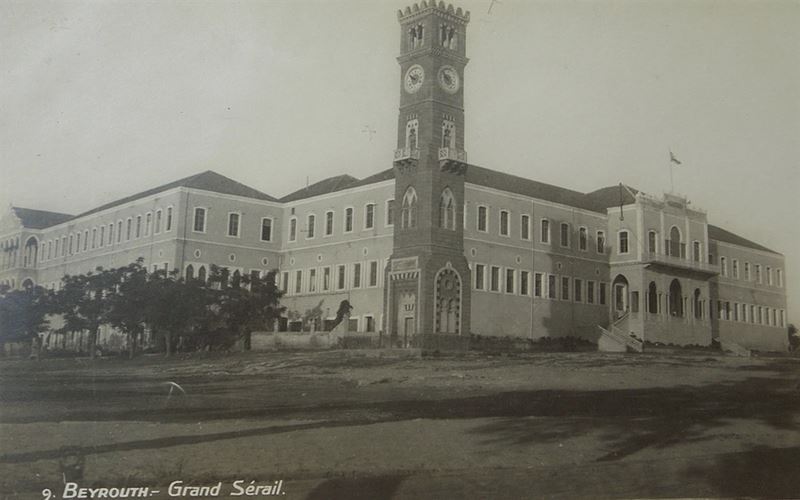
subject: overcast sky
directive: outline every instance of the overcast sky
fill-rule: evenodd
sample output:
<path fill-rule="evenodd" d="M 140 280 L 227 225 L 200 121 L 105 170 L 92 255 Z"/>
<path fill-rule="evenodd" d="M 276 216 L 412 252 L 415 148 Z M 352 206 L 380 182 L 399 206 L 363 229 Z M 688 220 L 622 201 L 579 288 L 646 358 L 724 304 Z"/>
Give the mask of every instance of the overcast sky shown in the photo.
<path fill-rule="evenodd" d="M 277 197 L 325 177 L 343 173 L 363 177 L 391 166 L 399 98 L 399 29 L 395 12 L 407 4 L 401 1 L 191 1 L 0 1 L 0 203 L 73 213 L 210 168 Z M 472 163 L 582 191 L 623 182 L 655 195 L 669 189 L 669 148 L 684 164 L 675 168 L 675 188 L 708 212 L 710 221 L 786 254 L 792 320 L 800 319 L 800 229 L 797 213 L 800 179 L 800 1 L 626 1 L 544 2 L 503 0 L 490 7 L 490 0 L 457 2 L 473 14 L 467 32 L 468 64 L 465 77 L 466 147 Z"/>

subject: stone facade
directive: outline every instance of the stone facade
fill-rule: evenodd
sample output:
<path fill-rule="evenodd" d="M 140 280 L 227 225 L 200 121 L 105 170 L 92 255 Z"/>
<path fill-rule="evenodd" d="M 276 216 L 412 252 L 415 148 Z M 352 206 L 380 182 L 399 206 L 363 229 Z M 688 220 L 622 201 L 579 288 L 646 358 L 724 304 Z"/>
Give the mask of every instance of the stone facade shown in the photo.
<path fill-rule="evenodd" d="M 785 264 L 783 255 L 708 223 L 707 214 L 676 194 L 654 197 L 622 184 L 582 193 L 468 164 L 464 141 L 465 118 L 463 93 L 468 13 L 445 5 L 423 2 L 399 13 L 401 48 L 399 57 L 401 89 L 396 150 L 391 167 L 363 180 L 344 175 L 326 179 L 278 199 L 213 172 L 204 172 L 97 208 L 77 216 L 12 207 L 0 221 L 0 283 L 19 288 L 33 283 L 57 289 L 62 275 L 124 265 L 141 257 L 149 268 L 176 269 L 185 275 L 204 276 L 212 263 L 242 273 L 276 271 L 288 317 L 272 326 L 280 330 L 325 330 L 343 299 L 355 306 L 348 327 L 354 331 L 382 332 L 398 345 L 413 345 L 417 335 L 489 335 L 528 338 L 576 336 L 598 341 L 598 326 L 614 326 L 642 340 L 670 344 L 735 343 L 752 349 L 783 350 L 787 345 Z"/>

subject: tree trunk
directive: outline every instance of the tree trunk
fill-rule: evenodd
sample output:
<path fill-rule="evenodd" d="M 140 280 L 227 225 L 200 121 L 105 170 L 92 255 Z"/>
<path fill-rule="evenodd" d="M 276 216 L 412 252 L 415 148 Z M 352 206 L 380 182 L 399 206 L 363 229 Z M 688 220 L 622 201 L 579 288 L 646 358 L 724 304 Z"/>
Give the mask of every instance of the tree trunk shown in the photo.
<path fill-rule="evenodd" d="M 138 333 L 133 333 L 132 335 L 131 333 L 130 344 L 129 355 L 129 359 L 133 359 L 135 355 L 137 345 L 137 341 Z"/>
<path fill-rule="evenodd" d="M 250 351 L 251 349 L 251 333 L 250 331 L 246 331 L 243 336 L 243 341 L 242 343 L 243 351 Z"/>
<path fill-rule="evenodd" d="M 168 331 L 165 335 L 165 352 L 167 357 L 171 356 L 172 354 L 172 333 Z"/>
<path fill-rule="evenodd" d="M 96 359 L 97 336 L 99 327 L 95 327 L 90 331 L 89 338 L 90 359 Z"/>

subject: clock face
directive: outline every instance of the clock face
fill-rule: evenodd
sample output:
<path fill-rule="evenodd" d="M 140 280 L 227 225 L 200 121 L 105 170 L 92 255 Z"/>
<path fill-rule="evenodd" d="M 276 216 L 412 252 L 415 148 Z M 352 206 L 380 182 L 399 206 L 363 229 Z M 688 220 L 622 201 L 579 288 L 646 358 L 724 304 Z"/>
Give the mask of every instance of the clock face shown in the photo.
<path fill-rule="evenodd" d="M 438 82 L 442 89 L 451 94 L 457 92 L 460 85 L 460 81 L 458 73 L 452 66 L 442 66 L 438 73 Z"/>
<path fill-rule="evenodd" d="M 421 87 L 424 80 L 424 71 L 422 67 L 418 65 L 412 65 L 407 71 L 404 80 L 404 85 L 407 92 L 412 94 L 418 91 Z"/>

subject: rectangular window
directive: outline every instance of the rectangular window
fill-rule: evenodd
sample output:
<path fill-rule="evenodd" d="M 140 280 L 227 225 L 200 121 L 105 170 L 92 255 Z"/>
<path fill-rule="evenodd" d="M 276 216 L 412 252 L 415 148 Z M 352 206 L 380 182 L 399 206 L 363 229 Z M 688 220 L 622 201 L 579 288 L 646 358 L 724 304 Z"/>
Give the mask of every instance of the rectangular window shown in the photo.
<path fill-rule="evenodd" d="M 739 279 L 739 263 L 737 259 L 733 259 L 732 262 L 732 274 L 734 279 Z"/>
<path fill-rule="evenodd" d="M 92 229 L 91 245 L 91 249 L 93 249 L 96 247 L 97 235 L 97 229 L 95 228 Z"/>
<path fill-rule="evenodd" d="M 352 288 L 361 288 L 361 263 L 354 263 L 353 266 L 353 277 Z"/>
<path fill-rule="evenodd" d="M 152 223 L 152 213 L 147 213 L 145 219 L 146 220 L 145 225 L 145 236 L 149 236 L 151 231 Z"/>
<path fill-rule="evenodd" d="M 229 213 L 228 227 L 228 231 L 227 235 L 233 237 L 239 237 L 240 219 L 240 215 L 237 213 Z"/>
<path fill-rule="evenodd" d="M 628 239 L 629 235 L 628 231 L 620 231 L 619 236 L 619 254 L 627 254 L 629 251 L 629 243 Z"/>
<path fill-rule="evenodd" d="M 729 301 L 726 301 L 724 305 L 725 305 L 725 314 L 724 319 L 726 320 L 730 320 L 731 318 L 731 305 Z"/>
<path fill-rule="evenodd" d="M 631 300 L 630 308 L 632 313 L 638 313 L 639 311 L 639 292 L 637 291 L 632 291 L 630 294 L 630 302 Z"/>
<path fill-rule="evenodd" d="M 326 212 L 325 227 L 325 235 L 330 237 L 333 233 L 334 229 L 334 212 L 328 211 Z"/>
<path fill-rule="evenodd" d="M 534 297 L 543 297 L 543 273 L 534 273 Z"/>
<path fill-rule="evenodd" d="M 367 204 L 365 207 L 365 229 L 370 229 L 374 228 L 375 204 Z"/>
<path fill-rule="evenodd" d="M 605 235 L 604 231 L 597 231 L 596 236 L 596 250 L 598 254 L 605 254 Z"/>
<path fill-rule="evenodd" d="M 550 227 L 548 219 L 542 219 L 540 223 L 540 241 L 543 243 L 550 244 Z"/>
<path fill-rule="evenodd" d="M 293 217 L 290 221 L 289 228 L 289 241 L 295 241 L 296 239 L 297 227 L 297 219 Z"/>
<path fill-rule="evenodd" d="M 375 322 L 373 317 L 371 316 L 366 316 L 364 317 L 365 323 L 365 331 L 368 332 L 374 332 L 375 330 Z"/>
<path fill-rule="evenodd" d="M 785 310 L 781 309 L 783 310 L 780 310 L 780 327 L 785 327 Z"/>
<path fill-rule="evenodd" d="M 475 290 L 485 290 L 485 266 L 482 264 L 475 264 Z"/>
<path fill-rule="evenodd" d="M 386 225 L 391 227 L 394 223 L 394 201 L 395 200 L 391 199 L 386 201 Z"/>
<path fill-rule="evenodd" d="M 725 257 L 720 257 L 721 275 L 727 277 L 728 275 L 727 258 Z"/>
<path fill-rule="evenodd" d="M 488 217 L 487 213 L 488 209 L 484 206 L 479 206 L 477 213 L 477 230 L 483 232 L 487 232 L 488 230 L 487 223 Z"/>
<path fill-rule="evenodd" d="M 322 284 L 322 291 L 328 291 L 330 290 L 331 278 L 331 268 L 329 267 L 325 267 L 324 269 L 323 267 Z"/>
<path fill-rule="evenodd" d="M 586 302 L 589 304 L 594 304 L 595 302 L 595 282 L 593 281 L 587 281 L 587 289 Z"/>
<path fill-rule="evenodd" d="M 588 229 L 585 227 L 580 227 L 579 232 L 579 249 L 582 251 L 587 251 L 588 247 Z"/>
<path fill-rule="evenodd" d="M 122 222 L 121 220 L 117 222 L 117 226 L 116 243 L 120 243 L 122 239 Z"/>
<path fill-rule="evenodd" d="M 316 292 L 317 282 L 317 278 L 316 269 L 313 268 L 309 270 L 308 287 L 308 292 L 310 293 L 314 293 Z"/>
<path fill-rule="evenodd" d="M 261 228 L 260 235 L 261 241 L 271 241 L 272 227 L 272 218 L 262 218 L 261 224 Z"/>
<path fill-rule="evenodd" d="M 157 210 L 155 214 L 155 222 L 154 233 L 158 235 L 161 231 L 162 219 L 162 210 Z"/>
<path fill-rule="evenodd" d="M 345 215 L 344 232 L 353 232 L 353 215 L 354 213 L 353 208 L 350 207 L 345 209 Z"/>
<path fill-rule="evenodd" d="M 570 300 L 570 277 L 561 277 L 561 300 Z"/>
<path fill-rule="evenodd" d="M 563 247 L 570 247 L 570 227 L 568 223 L 561 223 L 560 228 L 560 245 Z"/>
<path fill-rule="evenodd" d="M 112 223 L 108 225 L 108 235 L 107 246 L 111 246 L 113 242 L 113 238 L 114 224 Z"/>
<path fill-rule="evenodd" d="M 61 255 L 63 258 L 66 254 L 67 250 L 66 246 L 67 238 L 65 235 L 61 240 Z"/>
<path fill-rule="evenodd" d="M 773 283 L 773 275 L 772 268 L 768 266 L 766 267 L 767 285 L 771 286 Z"/>
<path fill-rule="evenodd" d="M 490 290 L 494 292 L 500 291 L 500 286 L 499 281 L 500 277 L 499 273 L 500 271 L 499 267 L 495 266 L 491 266 L 490 273 Z"/>
<path fill-rule="evenodd" d="M 73 254 L 73 247 L 74 239 L 72 234 L 70 234 L 69 237 L 69 248 L 68 252 L 70 256 L 71 255 Z"/>
<path fill-rule="evenodd" d="M 337 290 L 343 290 L 346 285 L 346 265 L 337 265 L 337 281 L 336 286 Z"/>
<path fill-rule="evenodd" d="M 105 226 L 100 226 L 99 241 L 99 247 L 103 247 L 104 246 L 105 238 Z"/>
<path fill-rule="evenodd" d="M 557 299 L 557 277 L 554 275 L 548 275 L 548 288 L 547 292 L 548 294 L 548 298 L 553 299 Z"/>
<path fill-rule="evenodd" d="M 520 223 L 520 231 L 521 239 L 526 240 L 530 240 L 530 217 L 527 215 L 522 215 Z"/>
<path fill-rule="evenodd" d="M 515 269 L 506 269 L 505 284 L 505 293 L 513 294 L 515 290 L 515 285 L 514 281 L 515 275 Z"/>
<path fill-rule="evenodd" d="M 761 269 L 761 265 L 756 263 L 755 268 L 755 274 L 756 282 L 760 284 L 762 283 Z"/>
<path fill-rule="evenodd" d="M 206 228 L 206 208 L 196 207 L 194 212 L 193 232 L 205 232 Z"/>
<path fill-rule="evenodd" d="M 378 285 L 378 262 L 373 260 L 370 264 L 369 273 L 369 286 L 374 287 Z"/>
<path fill-rule="evenodd" d="M 299 294 L 302 290 L 302 277 L 303 275 L 302 270 L 297 270 L 295 274 L 295 293 Z"/>
<path fill-rule="evenodd" d="M 509 236 L 509 212 L 504 210 L 500 211 L 500 236 Z"/>
<path fill-rule="evenodd" d="M 315 215 L 309 214 L 307 218 L 306 235 L 306 239 L 310 239 L 315 237 Z"/>
<path fill-rule="evenodd" d="M 750 263 L 745 261 L 744 266 L 744 278 L 747 282 L 751 280 L 751 274 Z"/>
<path fill-rule="evenodd" d="M 165 225 L 165 231 L 168 232 L 170 231 L 172 227 L 173 209 L 172 207 L 168 207 L 167 210 L 166 220 Z"/>
<path fill-rule="evenodd" d="M 602 281 L 599 285 L 599 304 L 602 305 L 606 305 L 607 301 L 607 284 L 603 282 Z"/>
<path fill-rule="evenodd" d="M 530 294 L 529 289 L 529 271 L 520 271 L 520 295 L 526 296 Z"/>
<path fill-rule="evenodd" d="M 783 286 L 783 273 L 781 269 L 777 269 L 776 272 L 777 282 L 777 286 L 782 288 Z"/>
<path fill-rule="evenodd" d="M 84 231 L 84 239 L 83 250 L 84 252 L 88 250 L 89 238 L 89 231 L 88 229 Z"/>
<path fill-rule="evenodd" d="M 288 272 L 283 272 L 281 278 L 281 289 L 283 293 L 287 293 L 288 291 L 289 277 L 289 272 L 287 271 Z"/>
<path fill-rule="evenodd" d="M 694 241 L 693 244 L 693 260 L 698 263 L 701 259 L 702 252 L 701 249 L 701 245 L 699 241 Z"/>

